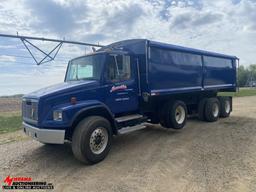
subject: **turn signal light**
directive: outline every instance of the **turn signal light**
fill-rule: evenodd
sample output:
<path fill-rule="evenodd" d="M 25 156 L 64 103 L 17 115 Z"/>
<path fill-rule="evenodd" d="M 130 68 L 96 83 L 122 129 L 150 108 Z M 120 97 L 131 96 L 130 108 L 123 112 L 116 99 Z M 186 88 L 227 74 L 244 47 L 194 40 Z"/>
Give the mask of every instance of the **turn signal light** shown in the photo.
<path fill-rule="evenodd" d="M 74 105 L 78 102 L 77 101 L 76 97 L 71 97 L 71 100 L 70 101 L 72 105 Z"/>

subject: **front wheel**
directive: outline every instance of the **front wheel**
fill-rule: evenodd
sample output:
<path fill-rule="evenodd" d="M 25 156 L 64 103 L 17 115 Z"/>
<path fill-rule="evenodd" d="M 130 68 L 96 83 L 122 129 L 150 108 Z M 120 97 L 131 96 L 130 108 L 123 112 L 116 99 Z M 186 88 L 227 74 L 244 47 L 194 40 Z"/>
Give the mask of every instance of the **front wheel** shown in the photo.
<path fill-rule="evenodd" d="M 77 127 L 76 127 L 72 137 L 72 150 L 75 157 L 80 161 L 84 163 L 94 164 L 99 162 L 103 160 L 107 155 L 110 149 L 112 141 L 112 135 L 111 126 L 108 120 L 102 117 L 98 116 L 92 116 L 87 118 L 86 118 L 79 123 Z"/>

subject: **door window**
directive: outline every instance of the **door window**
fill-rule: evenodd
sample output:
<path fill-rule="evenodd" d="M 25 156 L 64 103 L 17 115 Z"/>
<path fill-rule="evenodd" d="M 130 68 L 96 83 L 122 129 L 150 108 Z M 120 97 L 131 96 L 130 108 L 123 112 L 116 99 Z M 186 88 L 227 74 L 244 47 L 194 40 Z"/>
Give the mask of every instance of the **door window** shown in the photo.
<path fill-rule="evenodd" d="M 107 80 L 111 81 L 112 82 L 119 82 L 123 81 L 128 80 L 131 78 L 131 70 L 130 61 L 130 57 L 126 55 L 116 55 L 114 56 L 110 56 L 109 62 L 107 66 Z"/>

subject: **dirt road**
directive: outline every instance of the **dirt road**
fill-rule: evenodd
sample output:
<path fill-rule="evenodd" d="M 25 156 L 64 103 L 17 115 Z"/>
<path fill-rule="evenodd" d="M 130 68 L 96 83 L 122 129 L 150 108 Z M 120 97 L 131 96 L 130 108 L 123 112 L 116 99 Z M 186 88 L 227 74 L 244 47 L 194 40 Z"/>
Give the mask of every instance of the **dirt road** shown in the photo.
<path fill-rule="evenodd" d="M 83 165 L 74 159 L 71 149 L 69 145 L 57 146 L 45 146 L 29 139 L 0 145 L 0 172 L 1 180 L 8 175 L 15 176 L 26 176 L 31 177 L 36 181 L 45 181 L 53 183 L 56 191 L 115 191 L 119 192 L 134 191 L 194 191 L 211 192 L 222 191 L 256 191 L 256 97 L 234 98 L 234 110 L 231 117 L 226 119 L 221 119 L 217 122 L 213 123 L 209 123 L 201 122 L 196 119 L 190 119 L 187 124 L 186 128 L 181 131 L 166 130 L 158 126 L 150 126 L 143 130 L 120 136 L 115 138 L 112 149 L 108 157 L 102 162 L 96 165 L 90 166 Z"/>

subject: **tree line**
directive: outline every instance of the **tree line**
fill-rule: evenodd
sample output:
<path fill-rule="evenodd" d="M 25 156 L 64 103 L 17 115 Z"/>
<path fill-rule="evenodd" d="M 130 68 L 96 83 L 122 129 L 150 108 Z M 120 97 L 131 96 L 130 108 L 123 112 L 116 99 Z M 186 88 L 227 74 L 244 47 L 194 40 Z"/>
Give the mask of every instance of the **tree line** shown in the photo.
<path fill-rule="evenodd" d="M 240 87 L 251 86 L 255 86 L 256 84 L 256 64 L 252 64 L 247 67 L 243 66 L 244 65 L 239 66 L 238 71 L 238 86 Z"/>

